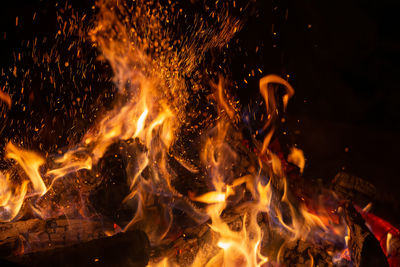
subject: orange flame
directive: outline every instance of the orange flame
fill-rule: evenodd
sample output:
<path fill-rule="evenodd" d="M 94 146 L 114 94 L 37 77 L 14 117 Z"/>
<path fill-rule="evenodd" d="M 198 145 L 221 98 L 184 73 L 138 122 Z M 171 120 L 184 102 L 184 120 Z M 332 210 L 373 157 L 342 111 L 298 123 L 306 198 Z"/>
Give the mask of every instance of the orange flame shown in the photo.
<path fill-rule="evenodd" d="M 288 157 L 288 162 L 290 162 L 294 164 L 300 168 L 300 173 L 303 173 L 305 165 L 305 160 L 303 151 L 297 148 L 293 147 L 292 146 L 291 151 Z"/>
<path fill-rule="evenodd" d="M 124 202 L 135 205 L 135 213 L 130 222 L 123 227 L 123 231 L 143 220 L 145 221 L 144 228 L 153 244 L 160 244 L 173 226 L 173 208 L 176 203 L 183 203 L 195 221 L 203 223 L 209 219 L 209 226 L 215 238 L 213 245 L 217 249 L 212 253 L 201 248 L 192 266 L 262 266 L 271 261 L 279 262 L 279 245 L 276 252 L 269 254 L 263 249 L 264 243 L 269 241 L 261 225 L 266 225 L 283 237 L 284 242 L 295 240 L 309 240 L 320 232 L 328 233 L 336 226 L 324 212 L 311 212 L 303 202 L 297 200 L 290 190 L 282 160 L 268 148 L 274 133 L 276 120 L 280 111 L 275 88 L 269 85 L 276 84 L 283 85 L 286 91 L 282 100 L 284 110 L 295 91 L 288 82 L 276 75 L 265 76 L 260 81 L 259 88 L 266 105 L 267 119 L 263 127 L 265 134 L 262 144 L 255 140 L 261 155 L 243 167 L 243 156 L 239 154 L 240 135 L 238 104 L 227 94 L 224 80 L 221 76 L 218 83 L 211 83 L 218 113 L 215 124 L 203 135 L 199 166 L 191 166 L 174 150 L 181 137 L 180 132 L 189 119 L 188 110 L 189 97 L 192 90 L 187 87 L 185 79 L 195 73 L 196 63 L 210 47 L 223 47 L 240 27 L 240 23 L 231 19 L 221 25 L 219 34 L 212 34 L 201 25 L 196 33 L 208 41 L 199 46 L 196 38 L 183 40 L 183 47 L 176 48 L 163 28 L 161 19 L 169 20 L 168 12 L 158 13 L 147 8 L 145 0 L 133 7 L 115 0 L 99 0 L 96 5 L 98 10 L 97 19 L 90 33 L 91 40 L 111 66 L 114 73 L 114 83 L 119 90 L 112 110 L 104 112 L 78 143 L 53 158 L 45 159 L 36 153 L 19 148 L 9 142 L 6 147 L 6 157 L 16 161 L 29 179 L 22 179 L 18 185 L 12 181 L 10 172 L 0 173 L 0 220 L 9 221 L 17 216 L 26 198 L 34 196 L 41 197 L 51 188 L 56 186 L 56 181 L 72 174 L 79 176 L 78 171 L 94 169 L 113 143 L 124 143 L 128 160 L 126 165 L 127 181 L 130 191 L 124 198 Z M 173 183 L 179 177 L 170 165 L 171 157 L 192 173 L 204 171 L 211 187 L 207 193 L 190 197 L 191 201 L 205 203 L 206 209 L 200 209 L 174 188 Z M 241 229 L 234 231 L 224 219 L 224 212 L 230 209 L 232 203 L 241 209 L 240 214 Z M 288 161 L 298 166 L 303 173 L 305 165 L 304 155 L 300 149 L 292 148 Z M 163 259 L 159 264 L 163 266 L 173 264 L 170 259 Z M 6 99 L 0 90 L 0 99 Z M 40 172 L 45 165 L 47 172 Z M 334 234 L 343 233 L 338 229 Z M 234 204 L 233 198 L 239 198 Z M 311 263 L 315 259 L 310 255 Z"/>
<path fill-rule="evenodd" d="M 14 219 L 17 215 L 22 205 L 27 192 L 27 188 L 28 182 L 27 180 L 23 181 L 22 184 L 18 185 L 13 184 L 10 180 L 10 176 L 8 173 L 5 175 L 0 171 L 0 221 L 10 221 Z"/>
<path fill-rule="evenodd" d="M 26 197 L 37 196 L 42 196 L 48 191 L 40 174 L 40 168 L 45 162 L 43 158 L 39 155 L 37 153 L 21 149 L 9 142 L 6 147 L 6 157 L 15 160 L 24 171 L 26 176 L 30 179 L 26 180 L 22 180 L 20 184 L 17 184 L 10 179 L 10 171 L 4 174 L 0 171 L 0 221 L 9 221 L 15 218 L 19 212 Z M 29 180 L 32 185 L 32 191 L 27 195 Z"/>
<path fill-rule="evenodd" d="M 218 92 L 219 116 L 220 120 L 210 133 L 204 144 L 202 159 L 213 185 L 214 190 L 199 196 L 190 198 L 194 201 L 208 204 L 206 211 L 211 220 L 210 228 L 217 237 L 215 241 L 216 251 L 211 255 L 205 250 L 200 249 L 192 266 L 263 266 L 272 259 L 279 261 L 280 255 L 267 255 L 263 253 L 261 243 L 266 242 L 258 218 L 262 215 L 269 218 L 271 228 L 279 228 L 287 241 L 300 239 L 305 240 L 311 238 L 309 234 L 314 234 L 315 230 L 328 231 L 329 217 L 319 216 L 311 212 L 302 204 L 297 203 L 289 191 L 283 167 L 280 158 L 265 147 L 272 135 L 272 131 L 266 135 L 264 142 L 264 153 L 268 155 L 269 161 L 265 162 L 260 159 L 255 167 L 258 171 L 249 173 L 232 181 L 230 176 L 234 173 L 231 169 L 241 164 L 240 159 L 235 150 L 230 134 L 234 130 L 231 124 L 235 120 L 231 113 L 233 109 L 228 106 L 221 88 L 221 81 L 215 86 Z M 243 186 L 252 194 L 252 200 L 242 203 L 244 211 L 241 218 L 242 229 L 234 231 L 223 218 L 222 214 L 228 208 L 229 198 L 237 193 L 237 189 Z M 267 103 L 274 109 L 278 107 L 265 90 L 270 82 L 278 82 L 284 84 L 288 89 L 287 100 L 294 92 L 289 84 L 276 76 L 267 76 L 262 82 L 261 90 Z M 301 149 L 293 148 L 288 160 L 297 165 L 303 172 L 305 161 Z M 171 261 L 164 259 L 159 264 L 166 266 L 174 265 Z M 313 256 L 309 253 L 310 261 L 314 262 Z M 285 211 L 281 208 L 284 203 L 286 207 Z M 289 216 L 290 221 L 283 218 Z M 272 220 L 277 222 L 271 224 Z"/>
<path fill-rule="evenodd" d="M 10 142 L 6 147 L 6 157 L 14 160 L 22 167 L 26 174 L 29 178 L 32 184 L 33 188 L 33 193 L 30 195 L 37 195 L 41 196 L 45 194 L 47 190 L 46 186 L 40 174 L 39 169 L 45 162 L 43 158 L 39 155 L 37 153 L 21 149 L 17 147 Z"/>

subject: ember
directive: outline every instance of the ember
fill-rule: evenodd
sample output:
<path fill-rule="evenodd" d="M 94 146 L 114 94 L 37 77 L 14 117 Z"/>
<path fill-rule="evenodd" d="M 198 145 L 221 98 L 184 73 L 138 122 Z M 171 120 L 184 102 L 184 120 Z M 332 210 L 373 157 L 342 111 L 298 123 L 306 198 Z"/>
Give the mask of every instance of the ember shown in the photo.
<path fill-rule="evenodd" d="M 305 180 L 302 175 L 307 165 L 303 150 L 293 145 L 286 154 L 275 136 L 295 90 L 287 80 L 275 74 L 264 75 L 259 81 L 259 101 L 245 108 L 237 97 L 228 70 L 208 64 L 224 56 L 245 23 L 243 16 L 250 8 L 248 4 L 240 8 L 240 15 L 233 15 L 237 3 L 214 3 L 212 8 L 205 4 L 206 17 L 200 12 L 192 18 L 185 13 L 185 4 L 144 1 L 97 0 L 90 13 L 74 10 L 70 4 L 56 5 L 58 27 L 53 46 L 40 48 L 37 37 L 26 46 L 32 48 L 32 70 L 13 68 L 8 78 L 22 79 L 20 93 L 5 85 L 0 92 L 0 104 L 8 107 L 1 110 L 7 127 L 16 127 L 11 112 L 16 108 L 29 109 L 23 100 L 26 94 L 29 104 L 45 97 L 44 112 L 32 113 L 21 120 L 31 128 L 24 134 L 11 135 L 4 144 L 4 154 L 0 171 L 0 251 L 3 259 L 27 266 L 40 265 L 167 266 L 288 266 L 300 264 L 310 266 L 351 265 L 362 266 L 372 261 L 377 266 L 398 266 L 400 231 L 388 222 L 357 206 L 369 204 L 358 200 L 359 193 L 374 192 L 373 186 L 356 177 L 341 173 L 335 178 L 331 189 Z M 40 87 L 53 88 L 56 99 L 40 96 L 40 90 L 33 88 L 39 76 Z M 48 110 L 61 110 L 68 119 L 58 123 L 59 114 L 49 115 Z M 16 27 L 24 23 L 17 18 Z M 22 128 L 8 133 L 21 133 Z M 354 183 L 366 185 L 358 188 Z"/>

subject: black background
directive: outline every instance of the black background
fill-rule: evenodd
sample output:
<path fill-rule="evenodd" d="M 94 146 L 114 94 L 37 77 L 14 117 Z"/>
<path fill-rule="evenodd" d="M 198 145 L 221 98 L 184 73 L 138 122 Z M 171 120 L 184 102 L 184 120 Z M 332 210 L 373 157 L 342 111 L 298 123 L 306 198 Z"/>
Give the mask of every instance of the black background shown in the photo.
<path fill-rule="evenodd" d="M 286 124 L 283 128 L 287 129 L 291 140 L 304 150 L 307 161 L 305 176 L 329 181 L 340 170 L 345 170 L 370 181 L 393 200 L 388 209 L 393 212 L 395 222 L 400 222 L 398 200 L 400 184 L 399 165 L 400 145 L 399 106 L 400 92 L 399 88 L 400 66 L 400 34 L 396 24 L 400 5 L 398 0 L 345 0 L 329 1 L 311 0 L 281 1 L 262 0 L 249 3 L 253 12 L 247 18 L 243 29 L 236 37 L 244 50 L 233 49 L 230 61 L 231 77 L 240 85 L 237 94 L 245 104 L 258 93 L 258 80 L 264 74 L 275 73 L 284 76 L 289 75 L 289 80 L 297 92 L 289 105 Z M 0 67 L 8 68 L 13 66 L 13 51 L 23 48 L 20 41 L 53 33 L 55 29 L 54 1 L 21 0 L 2 2 L 0 20 Z M 94 1 L 70 1 L 77 8 L 90 10 Z M 263 69 L 263 74 L 258 73 L 255 77 L 247 77 L 250 69 Z M 32 17 L 34 12 L 38 13 L 39 19 L 33 22 Z M 18 15 L 19 25 L 14 25 Z M 242 82 L 246 76 L 248 83 Z M 254 52 L 258 45 L 259 52 Z"/>

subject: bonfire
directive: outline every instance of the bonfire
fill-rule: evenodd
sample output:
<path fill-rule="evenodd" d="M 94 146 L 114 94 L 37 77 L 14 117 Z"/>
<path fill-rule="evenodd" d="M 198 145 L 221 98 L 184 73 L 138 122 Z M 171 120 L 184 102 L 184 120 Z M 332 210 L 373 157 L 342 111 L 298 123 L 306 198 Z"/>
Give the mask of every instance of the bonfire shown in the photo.
<path fill-rule="evenodd" d="M 30 41 L 27 46 L 32 49 L 32 69 L 11 69 L 24 86 L 17 89 L 7 85 L 0 90 L 0 97 L 6 128 L 14 127 L 9 114 L 15 108 L 25 109 L 17 98 L 26 94 L 39 75 L 42 86 L 51 88 L 66 99 L 53 99 L 43 106 L 50 111 L 22 118 L 30 128 L 24 136 L 10 134 L 5 143 L 0 175 L 0 249 L 2 257 L 11 264 L 32 265 L 175 266 L 365 266 L 398 266 L 399 231 L 389 223 L 369 212 L 368 207 L 356 202 L 353 191 L 367 192 L 372 187 L 359 178 L 340 172 L 329 189 L 302 178 L 306 161 L 302 149 L 293 144 L 287 153 L 276 136 L 295 91 L 286 77 L 275 74 L 263 74 L 258 86 L 259 96 L 252 106 L 244 107 L 236 94 L 237 86 L 225 70 L 209 68 L 210 55 L 222 57 L 246 21 L 231 14 L 230 10 L 236 8 L 235 3 L 213 3 L 213 8 L 204 6 L 207 15 L 188 16 L 182 4 L 163 1 L 98 0 L 90 11 L 76 11 L 68 4 L 56 6 L 59 29 L 49 49 L 40 38 Z M 74 120 L 58 123 L 49 112 L 57 109 L 74 116 Z M 79 95 L 69 95 L 69 87 L 78 88 Z M 40 139 L 31 139 L 29 133 L 39 135 Z M 246 6 L 239 11 L 246 12 Z"/>

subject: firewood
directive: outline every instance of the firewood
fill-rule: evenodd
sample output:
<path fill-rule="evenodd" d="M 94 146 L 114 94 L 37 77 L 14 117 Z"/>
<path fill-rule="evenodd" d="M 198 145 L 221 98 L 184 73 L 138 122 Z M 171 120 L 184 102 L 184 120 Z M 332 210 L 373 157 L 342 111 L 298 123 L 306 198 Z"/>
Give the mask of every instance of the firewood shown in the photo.
<path fill-rule="evenodd" d="M 287 266 L 299 266 L 297 267 L 306 266 L 333 266 L 332 261 L 332 257 L 328 253 L 330 248 L 326 247 L 318 246 L 309 242 L 298 240 L 296 241 L 286 242 L 281 249 L 281 256 L 280 261 L 284 263 L 286 267 Z"/>
<path fill-rule="evenodd" d="M 0 257 L 5 257 L 13 254 L 30 253 L 62 247 L 82 242 L 86 242 L 91 240 L 100 238 L 105 236 L 105 230 L 112 230 L 112 225 L 100 221 L 80 220 L 76 219 L 72 220 L 68 220 L 64 218 L 46 220 L 32 219 L 23 221 L 0 223 Z"/>
<path fill-rule="evenodd" d="M 355 202 L 360 205 L 364 206 L 376 198 L 377 190 L 374 185 L 363 179 L 359 177 L 343 172 L 339 172 L 332 181 L 331 186 L 332 190 L 336 193 L 343 199 L 349 200 Z"/>
<path fill-rule="evenodd" d="M 366 225 L 364 220 L 362 217 L 354 208 L 349 202 L 344 205 L 344 213 L 346 222 L 350 230 L 349 237 L 348 245 L 350 252 L 351 258 L 354 263 L 356 267 L 377 266 L 383 266 L 381 267 L 389 266 L 386 258 L 382 250 L 378 241 L 370 231 Z"/>
<path fill-rule="evenodd" d="M 10 262 L 18 264 L 22 266 L 72 266 L 76 267 L 81 266 L 124 266 L 143 267 L 147 265 L 149 257 L 149 242 L 145 233 L 141 231 L 135 230 L 123 233 L 120 233 L 110 237 L 105 237 L 74 245 L 55 249 L 21 255 L 7 258 Z"/>

